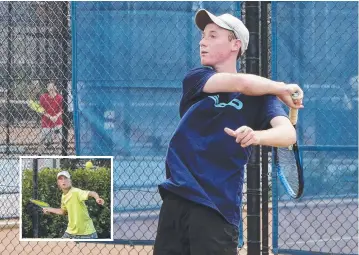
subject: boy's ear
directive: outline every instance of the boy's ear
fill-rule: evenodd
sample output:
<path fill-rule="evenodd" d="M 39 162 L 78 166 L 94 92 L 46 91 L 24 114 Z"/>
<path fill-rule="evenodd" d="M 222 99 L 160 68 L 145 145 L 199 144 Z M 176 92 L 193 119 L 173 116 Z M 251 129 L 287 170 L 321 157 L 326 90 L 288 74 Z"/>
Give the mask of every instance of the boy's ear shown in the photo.
<path fill-rule="evenodd" d="M 232 49 L 235 51 L 236 51 L 240 50 L 241 46 L 241 41 L 237 39 L 233 41 L 235 41 L 235 42 Z"/>

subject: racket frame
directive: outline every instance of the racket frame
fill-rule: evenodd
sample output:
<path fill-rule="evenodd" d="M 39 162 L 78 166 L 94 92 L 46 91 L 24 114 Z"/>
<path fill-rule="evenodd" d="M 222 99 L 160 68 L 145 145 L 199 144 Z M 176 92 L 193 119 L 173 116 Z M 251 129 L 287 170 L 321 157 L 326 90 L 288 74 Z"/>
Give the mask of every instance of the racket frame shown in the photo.
<path fill-rule="evenodd" d="M 279 178 L 286 191 L 291 197 L 295 199 L 299 198 L 303 194 L 304 186 L 304 182 L 303 167 L 301 157 L 299 151 L 297 140 L 294 144 L 289 146 L 288 149 L 294 153 L 294 154 L 298 177 L 298 191 L 296 192 L 294 191 L 288 182 L 286 178 L 281 170 L 278 157 L 278 148 L 275 147 L 273 148 L 274 158 L 275 167 Z M 290 121 L 292 124 L 295 130 L 296 130 L 296 126 L 298 118 L 298 109 L 290 108 L 288 116 Z M 294 93 L 292 96 L 293 99 L 297 99 L 299 97 L 299 93 Z"/>
<path fill-rule="evenodd" d="M 34 204 L 39 207 L 44 208 L 48 208 L 51 206 L 47 203 L 36 199 L 30 199 L 30 202 Z M 47 206 L 41 205 L 36 202 L 44 203 L 48 205 Z"/>

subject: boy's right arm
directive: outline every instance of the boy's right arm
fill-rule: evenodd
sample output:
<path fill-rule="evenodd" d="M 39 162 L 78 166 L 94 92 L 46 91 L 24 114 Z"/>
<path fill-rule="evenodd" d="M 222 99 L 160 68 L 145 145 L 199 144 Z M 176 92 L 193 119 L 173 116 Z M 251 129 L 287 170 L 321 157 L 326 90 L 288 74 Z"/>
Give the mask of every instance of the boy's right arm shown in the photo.
<path fill-rule="evenodd" d="M 45 214 L 49 214 L 51 213 L 61 215 L 66 215 L 67 213 L 66 211 L 60 208 L 43 208 L 44 215 Z"/>
<path fill-rule="evenodd" d="M 206 83 L 203 88 L 203 92 L 209 93 L 230 92 L 238 92 L 250 96 L 275 95 L 280 99 L 287 105 L 292 108 L 302 108 L 302 102 L 303 92 L 301 88 L 296 84 L 286 84 L 282 82 L 278 82 L 259 76 L 251 74 L 237 73 L 216 73 L 210 77 Z M 294 102 L 293 103 L 292 94 L 299 91 L 299 100 Z"/>

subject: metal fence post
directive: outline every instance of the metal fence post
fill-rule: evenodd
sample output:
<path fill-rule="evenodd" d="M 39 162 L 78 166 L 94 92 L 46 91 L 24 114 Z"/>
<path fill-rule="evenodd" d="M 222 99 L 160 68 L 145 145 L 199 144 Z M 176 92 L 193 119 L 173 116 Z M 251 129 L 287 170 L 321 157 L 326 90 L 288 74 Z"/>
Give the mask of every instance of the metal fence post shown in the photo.
<path fill-rule="evenodd" d="M 61 93 L 63 96 L 63 120 L 61 148 L 61 155 L 67 155 L 68 149 L 68 132 L 70 128 L 69 121 L 69 117 L 68 104 L 73 102 L 68 102 L 68 91 L 69 69 L 68 57 L 67 53 L 68 49 L 69 29 L 68 18 L 66 14 L 70 13 L 69 12 L 68 5 L 70 4 L 67 2 L 61 2 L 61 9 L 63 14 L 61 21 L 62 26 L 61 29 L 61 50 L 62 52 L 61 57 L 62 59 L 61 64 L 61 68 L 63 75 L 61 82 Z"/>
<path fill-rule="evenodd" d="M 263 146 L 262 149 L 262 255 L 269 255 L 269 245 L 268 238 L 269 240 L 268 217 L 268 203 L 269 198 L 268 193 L 269 189 L 268 182 L 268 157 L 269 147 Z M 268 6 L 269 2 L 261 2 L 261 63 L 261 76 L 265 77 L 269 77 L 268 68 Z"/>
<path fill-rule="evenodd" d="M 13 80 L 12 73 L 13 52 L 12 51 L 13 24 L 12 19 L 13 19 L 12 14 L 12 4 L 10 1 L 8 4 L 8 12 L 7 29 L 8 27 L 7 34 L 7 52 L 6 81 L 6 114 L 5 112 L 6 120 L 6 147 L 5 152 L 8 156 L 10 153 L 10 125 L 12 121 L 12 108 L 10 100 L 11 100 L 11 85 Z"/>
<path fill-rule="evenodd" d="M 248 255 L 260 255 L 260 163 L 259 165 L 260 157 L 260 151 L 258 146 L 253 146 L 252 153 L 247 166 L 247 209 L 248 211 L 247 215 L 248 221 Z M 250 33 L 249 43 L 246 55 L 246 73 L 259 74 L 259 2 L 246 2 L 246 25 Z"/>
<path fill-rule="evenodd" d="M 33 199 L 38 199 L 38 159 L 34 158 L 33 161 Z M 38 238 L 39 226 L 38 221 L 39 223 L 39 212 L 36 210 L 34 210 L 32 216 L 33 233 L 33 237 L 36 238 Z"/>

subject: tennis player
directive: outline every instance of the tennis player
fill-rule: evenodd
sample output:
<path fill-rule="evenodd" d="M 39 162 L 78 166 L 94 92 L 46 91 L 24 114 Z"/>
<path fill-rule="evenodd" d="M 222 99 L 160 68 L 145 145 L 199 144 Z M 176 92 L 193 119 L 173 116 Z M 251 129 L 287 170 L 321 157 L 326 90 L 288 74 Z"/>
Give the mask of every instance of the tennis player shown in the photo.
<path fill-rule="evenodd" d="M 88 191 L 82 190 L 78 188 L 73 187 L 71 181 L 71 177 L 68 171 L 62 171 L 57 174 L 57 183 L 59 187 L 63 192 L 61 200 L 61 208 L 44 208 L 43 211 L 46 214 L 52 213 L 60 215 L 68 215 L 68 224 L 67 229 L 62 237 L 62 238 L 77 239 L 94 239 L 98 238 L 97 233 L 94 227 L 93 222 L 89 215 L 85 202 L 89 197 L 93 197 L 99 205 L 103 205 L 104 201 L 96 192 L 92 191 Z"/>
<path fill-rule="evenodd" d="M 298 109 L 302 107 L 303 92 L 298 85 L 273 81 L 256 75 L 237 73 L 236 62 L 246 50 L 249 42 L 249 31 L 239 19 L 229 14 L 224 14 L 218 17 L 205 10 L 199 10 L 195 17 L 196 24 L 202 32 L 200 43 L 200 55 L 202 67 L 189 71 L 183 81 L 183 93 L 180 103 L 180 121 L 169 144 L 166 159 L 166 180 L 158 186 L 163 202 L 160 213 L 157 234 L 154 247 L 154 255 L 184 254 L 199 255 L 216 255 L 237 254 L 238 234 L 244 177 L 244 168 L 250 156 L 252 145 L 281 146 L 288 146 L 296 142 L 296 133 L 283 108 L 280 100 L 290 107 Z M 293 101 L 292 96 L 293 92 L 298 92 L 301 98 Z"/>
<path fill-rule="evenodd" d="M 45 112 L 42 115 L 41 123 L 42 133 L 42 146 L 40 146 L 40 154 L 45 152 L 50 146 L 53 142 L 53 136 L 58 137 L 58 140 L 61 141 L 62 135 L 62 131 L 61 131 L 63 123 L 62 115 L 63 113 L 62 107 L 63 101 L 63 97 L 58 93 L 54 82 L 50 81 L 47 86 L 47 92 L 40 96 L 40 104 L 43 108 Z"/>

